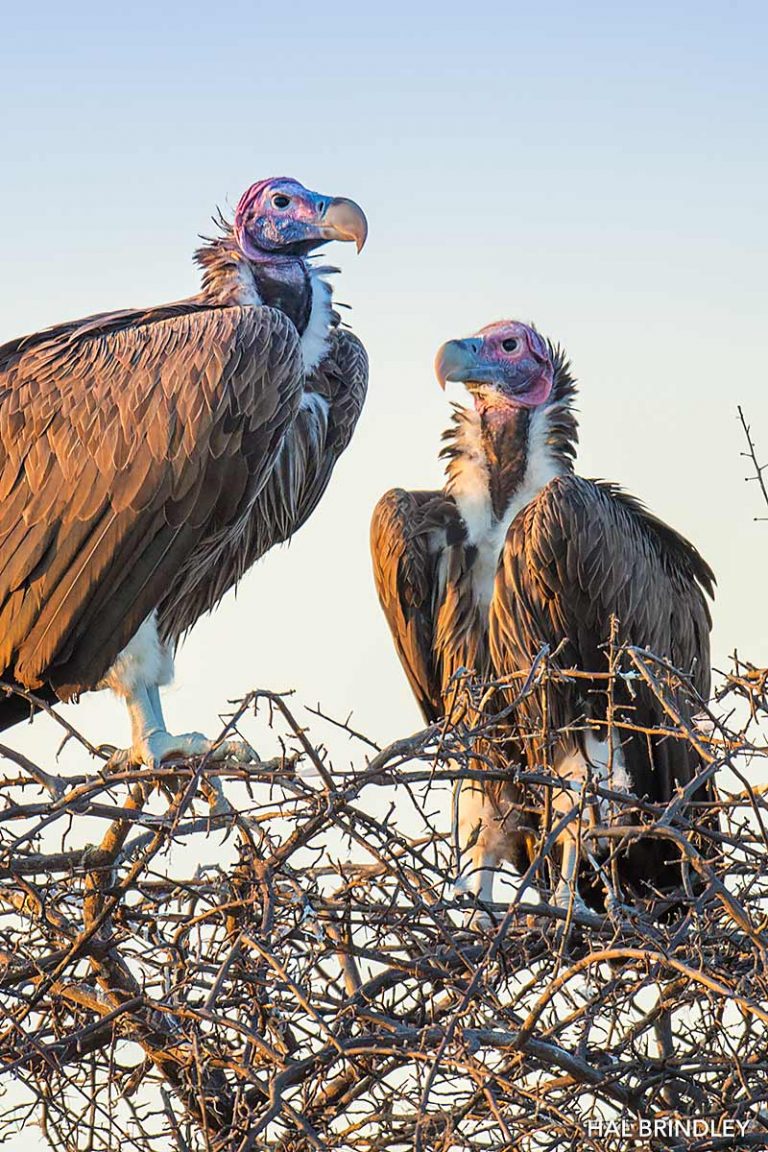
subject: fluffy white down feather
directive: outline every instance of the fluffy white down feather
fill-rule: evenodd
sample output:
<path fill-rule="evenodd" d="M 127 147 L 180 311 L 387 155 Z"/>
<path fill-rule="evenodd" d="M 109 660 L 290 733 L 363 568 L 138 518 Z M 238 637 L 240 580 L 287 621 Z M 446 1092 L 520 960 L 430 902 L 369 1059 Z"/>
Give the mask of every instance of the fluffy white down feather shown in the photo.
<path fill-rule="evenodd" d="M 477 547 L 478 553 L 473 569 L 473 583 L 478 602 L 486 606 L 490 604 L 497 567 L 508 529 L 519 512 L 537 496 L 549 481 L 563 472 L 563 466 L 554 455 L 548 442 L 548 415 L 546 407 L 534 411 L 529 432 L 528 455 L 524 479 L 501 519 L 496 519 L 491 502 L 489 470 L 482 440 L 480 417 L 475 410 L 467 410 L 468 419 L 461 423 L 456 443 L 461 452 L 454 463 L 450 491 L 456 502 L 467 529 L 469 543 Z"/>
<path fill-rule="evenodd" d="M 160 640 L 157 627 L 156 615 L 154 611 L 141 625 L 132 639 L 120 653 L 99 684 L 99 688 L 108 687 L 121 697 L 129 697 L 140 685 L 165 685 L 173 680 L 174 664 L 172 655 Z"/>
<path fill-rule="evenodd" d="M 312 306 L 308 325 L 301 338 L 301 344 L 305 370 L 310 371 L 321 362 L 329 346 L 331 313 L 332 287 L 321 277 L 326 268 L 309 269 L 312 288 Z"/>

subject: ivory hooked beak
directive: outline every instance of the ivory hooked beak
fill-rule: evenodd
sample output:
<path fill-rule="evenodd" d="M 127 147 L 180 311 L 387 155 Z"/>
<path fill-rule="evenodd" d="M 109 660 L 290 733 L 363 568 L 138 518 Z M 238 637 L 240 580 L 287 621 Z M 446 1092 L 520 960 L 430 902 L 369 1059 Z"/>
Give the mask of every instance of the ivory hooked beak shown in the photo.
<path fill-rule="evenodd" d="M 362 249 L 367 239 L 368 229 L 367 220 L 363 210 L 353 201 L 342 196 L 331 200 L 321 219 L 321 226 L 323 237 L 329 240 L 349 241 L 354 240 L 358 254 Z"/>
<path fill-rule="evenodd" d="M 440 386 L 444 390 L 447 382 L 464 382 L 471 379 L 472 370 L 476 365 L 475 359 L 480 347 L 480 340 L 470 338 L 466 339 L 448 341 L 438 350 L 435 361 L 435 372 Z"/>

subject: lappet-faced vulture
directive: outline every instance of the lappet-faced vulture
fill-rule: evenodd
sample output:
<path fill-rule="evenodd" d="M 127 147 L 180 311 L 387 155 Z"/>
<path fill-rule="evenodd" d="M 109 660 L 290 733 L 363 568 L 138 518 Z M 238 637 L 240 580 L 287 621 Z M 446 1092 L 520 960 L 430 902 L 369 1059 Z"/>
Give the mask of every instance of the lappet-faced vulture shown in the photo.
<path fill-rule="evenodd" d="M 171 680 L 177 639 L 273 544 L 287 540 L 314 510 L 355 427 L 367 388 L 367 357 L 358 339 L 338 326 L 324 269 L 311 266 L 308 255 L 327 240 L 365 242 L 368 224 L 355 202 L 313 193 L 291 178 L 257 182 L 242 196 L 231 227 L 221 220 L 221 234 L 196 253 L 204 279 L 199 294 L 164 306 L 97 315 L 14 340 L 0 348 L 0 677 L 50 701 L 75 699 L 86 690 L 109 687 L 126 699 L 132 724 L 131 761 L 152 765 L 169 756 L 210 752 L 212 743 L 196 732 L 177 737 L 166 731 L 158 688 Z M 24 700 L 11 694 L 0 702 L 0 728 L 14 723 L 30 711 Z M 231 740 L 213 754 L 249 757 L 249 748 Z"/>
<path fill-rule="evenodd" d="M 653 650 L 691 678 L 695 692 L 706 698 L 710 681 L 709 644 L 710 618 L 703 591 L 712 594 L 713 573 L 692 545 L 615 485 L 578 477 L 573 468 L 578 429 L 573 409 L 575 386 L 565 356 L 530 326 L 506 320 L 482 329 L 475 337 L 448 342 L 439 351 L 435 367 L 440 382 L 462 381 L 475 401 L 472 408 L 457 407 L 446 438 L 447 479 L 440 492 L 390 491 L 378 503 L 371 528 L 375 582 L 401 661 L 427 721 L 434 721 L 450 709 L 457 673 L 466 669 L 482 680 L 508 683 L 495 697 L 499 710 L 516 698 L 524 674 L 545 647 L 554 666 L 606 675 L 613 618 L 619 623 L 615 641 Z M 548 762 L 564 784 L 552 804 L 560 820 L 579 799 L 572 789 L 588 777 L 656 803 L 668 801 L 676 787 L 691 782 L 699 766 L 687 743 L 614 727 L 610 742 L 606 734 L 606 679 L 573 679 L 549 684 L 545 719 L 541 692 L 529 692 L 508 715 L 508 739 L 484 744 L 477 762 L 521 762 L 533 771 Z M 523 791 L 513 779 L 500 785 L 464 780 L 458 788 L 459 835 L 470 861 L 470 886 L 481 906 L 491 900 L 493 869 L 505 858 L 522 870 L 533 860 L 538 836 L 537 820 L 522 815 Z M 645 838 L 622 857 L 622 877 L 633 886 L 664 886 L 678 877 L 667 842 Z M 661 704 L 647 684 L 619 680 L 614 688 L 615 720 L 653 729 L 667 721 Z M 563 907 L 579 897 L 578 820 L 571 820 L 560 835 L 554 900 Z M 677 704 L 685 721 L 690 721 L 696 695 L 682 693 Z M 589 892 L 590 903 L 603 903 L 602 885 Z M 535 738 L 548 727 L 555 742 Z"/>

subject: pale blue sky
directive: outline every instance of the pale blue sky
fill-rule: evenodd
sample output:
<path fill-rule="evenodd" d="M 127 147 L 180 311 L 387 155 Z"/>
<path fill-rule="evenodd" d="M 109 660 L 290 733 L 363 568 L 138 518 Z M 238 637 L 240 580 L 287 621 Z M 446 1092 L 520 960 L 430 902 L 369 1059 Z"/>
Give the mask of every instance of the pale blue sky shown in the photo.
<path fill-rule="evenodd" d="M 768 662 L 765 592 L 768 528 L 750 519 L 761 511 L 757 492 L 744 484 L 735 404 L 744 403 L 768 459 L 766 298 L 766 7 L 757 3 L 616 6 L 612 4 L 207 4 L 7 4 L 0 43 L 0 244 L 0 339 L 103 308 L 162 302 L 196 289 L 190 254 L 216 205 L 233 205 L 249 182 L 271 174 L 292 174 L 316 189 L 356 197 L 369 214 L 371 238 L 363 256 L 332 250 L 345 272 L 337 283 L 372 357 L 370 400 L 358 432 L 318 513 L 289 549 L 271 555 L 191 638 L 180 657 L 169 709 L 172 726 L 217 728 L 216 707 L 254 686 L 296 687 L 300 698 L 342 715 L 354 708 L 358 725 L 385 739 L 415 728 L 419 721 L 379 612 L 370 578 L 367 535 L 371 505 L 388 486 L 439 483 L 436 453 L 449 408 L 430 371 L 436 345 L 504 315 L 530 319 L 567 346 L 582 384 L 582 472 L 622 481 L 697 543 L 719 573 L 714 654 L 720 663 L 735 645 L 758 662 Z M 75 716 L 95 740 L 125 741 L 128 732 L 118 705 L 90 699 Z M 54 740 L 44 722 L 14 738 L 38 753 Z"/>

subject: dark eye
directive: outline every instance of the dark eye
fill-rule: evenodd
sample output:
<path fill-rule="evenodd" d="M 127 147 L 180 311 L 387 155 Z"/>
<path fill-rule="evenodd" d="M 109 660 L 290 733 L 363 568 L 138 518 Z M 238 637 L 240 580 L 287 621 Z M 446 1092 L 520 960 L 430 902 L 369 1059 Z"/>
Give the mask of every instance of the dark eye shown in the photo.
<path fill-rule="evenodd" d="M 290 203 L 290 198 L 283 194 L 277 194 L 272 198 L 273 205 L 279 209 L 283 209 L 288 207 Z"/>
<path fill-rule="evenodd" d="M 519 346 L 519 340 L 516 338 L 508 338 L 503 340 L 501 345 L 504 351 L 509 352 L 514 352 Z"/>

